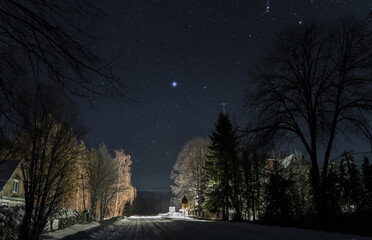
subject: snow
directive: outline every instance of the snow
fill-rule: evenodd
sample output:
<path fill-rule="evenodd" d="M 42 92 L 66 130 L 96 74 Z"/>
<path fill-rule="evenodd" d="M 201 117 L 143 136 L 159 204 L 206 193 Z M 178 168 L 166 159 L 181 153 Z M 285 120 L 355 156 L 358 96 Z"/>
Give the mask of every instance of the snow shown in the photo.
<path fill-rule="evenodd" d="M 101 225 L 97 222 L 90 222 L 92 223 L 82 224 L 76 224 L 70 227 L 64 229 L 58 230 L 54 232 L 49 232 L 43 235 L 42 238 L 45 239 L 61 239 L 67 236 L 69 236 L 75 234 L 79 232 L 88 230 L 98 226 L 100 226 Z"/>
<path fill-rule="evenodd" d="M 161 219 L 162 217 L 162 215 L 159 215 L 155 216 L 132 216 L 128 217 L 129 220 L 142 219 Z"/>
<path fill-rule="evenodd" d="M 72 217 L 76 217 L 80 215 L 81 215 L 81 213 L 80 211 L 66 208 L 59 208 L 57 212 L 52 216 L 53 218 L 62 219 Z"/>
<path fill-rule="evenodd" d="M 140 219 L 171 219 L 176 220 L 176 219 L 188 221 L 208 221 L 206 220 L 200 220 L 195 218 L 194 219 L 192 215 L 186 216 L 184 214 L 176 212 L 172 213 L 162 213 L 155 216 L 136 216 L 138 215 L 128 217 L 129 220 Z"/>
<path fill-rule="evenodd" d="M 180 214 L 168 214 L 160 214 L 156 216 L 133 216 L 125 218 L 108 225 L 96 228 L 100 224 L 96 223 L 81 225 L 76 225 L 67 229 L 48 234 L 48 238 L 43 239 L 61 239 L 68 235 L 74 234 L 80 231 L 84 231 L 85 236 L 89 236 L 90 239 L 99 240 L 133 239 L 148 240 L 164 239 L 187 240 L 211 239 L 216 240 L 228 239 L 241 240 L 245 239 L 262 240 L 274 239 L 278 240 L 285 239 L 293 240 L 297 239 L 306 240 L 311 240 L 315 239 L 320 240 L 325 239 L 336 240 L 362 240 L 371 238 L 343 234 L 301 229 L 267 226 L 238 222 L 207 221 L 194 219 Z M 69 239 L 81 239 L 72 237 Z"/>
<path fill-rule="evenodd" d="M 90 235 L 92 239 L 98 240 L 129 239 L 153 240 L 160 239 L 178 239 L 192 240 L 211 239 L 216 240 L 221 239 L 235 239 L 233 240 L 253 239 L 262 240 L 275 239 L 279 240 L 284 239 L 296 239 L 311 240 L 315 239 L 346 240 L 362 240 L 370 238 L 337 233 L 330 233 L 318 231 L 300 229 L 265 226 L 238 222 L 227 222 L 199 221 L 191 218 L 181 219 L 179 215 L 173 216 L 160 215 L 156 216 L 133 216 L 129 218 L 118 221 Z"/>

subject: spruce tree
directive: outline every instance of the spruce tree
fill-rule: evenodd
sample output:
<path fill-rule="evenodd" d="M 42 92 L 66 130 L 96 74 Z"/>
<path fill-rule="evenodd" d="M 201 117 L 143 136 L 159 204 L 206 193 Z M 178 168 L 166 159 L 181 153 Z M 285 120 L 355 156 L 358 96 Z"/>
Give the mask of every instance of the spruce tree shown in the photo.
<path fill-rule="evenodd" d="M 222 194 L 220 190 L 220 186 L 221 184 L 219 166 L 217 166 L 218 162 L 217 159 L 212 156 L 208 156 L 208 157 L 205 164 L 204 171 L 203 185 L 205 188 L 203 194 L 203 208 L 210 212 L 216 212 L 223 207 Z"/>
<path fill-rule="evenodd" d="M 215 129 L 210 136 L 211 144 L 209 147 L 210 153 L 206 162 L 205 173 L 207 181 L 205 195 L 205 207 L 209 210 L 213 210 L 222 209 L 223 217 L 224 221 L 228 219 L 228 211 L 230 207 L 233 207 L 236 213 L 236 218 L 241 219 L 241 206 L 240 195 L 242 191 L 242 177 L 240 160 L 238 156 L 238 150 L 239 142 L 234 128 L 228 116 L 221 113 L 219 115 L 218 121 L 215 126 Z"/>

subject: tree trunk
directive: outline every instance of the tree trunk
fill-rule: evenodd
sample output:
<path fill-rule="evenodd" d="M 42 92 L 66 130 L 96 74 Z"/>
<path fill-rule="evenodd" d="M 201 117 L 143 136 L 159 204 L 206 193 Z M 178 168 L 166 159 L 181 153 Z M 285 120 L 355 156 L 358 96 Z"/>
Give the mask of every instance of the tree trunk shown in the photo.
<path fill-rule="evenodd" d="M 115 217 L 117 213 L 118 209 L 119 193 L 120 176 L 120 166 L 119 168 L 119 172 L 118 176 L 119 174 L 119 179 L 117 184 L 116 197 L 115 204 L 115 208 L 113 216 Z"/>
<path fill-rule="evenodd" d="M 312 156 L 311 157 L 312 164 L 311 175 L 312 185 L 314 193 L 315 203 L 316 210 L 318 215 L 322 215 L 323 214 L 325 210 L 324 208 L 324 204 L 321 184 L 319 170 L 316 157 Z"/>
<path fill-rule="evenodd" d="M 255 196 L 253 186 L 252 184 L 251 194 L 251 198 L 252 210 L 253 221 L 257 220 L 256 219 L 255 206 Z"/>
<path fill-rule="evenodd" d="M 31 214 L 27 212 L 26 213 L 24 217 L 21 225 L 20 228 L 18 236 L 18 240 L 27 240 L 32 239 L 31 229 Z"/>

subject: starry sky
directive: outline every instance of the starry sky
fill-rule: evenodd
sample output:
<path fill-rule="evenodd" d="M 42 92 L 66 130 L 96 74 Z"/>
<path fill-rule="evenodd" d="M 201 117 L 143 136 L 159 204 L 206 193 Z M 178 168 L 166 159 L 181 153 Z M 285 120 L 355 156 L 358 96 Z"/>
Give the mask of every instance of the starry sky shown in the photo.
<path fill-rule="evenodd" d="M 169 175 L 178 153 L 187 141 L 197 136 L 208 136 L 213 129 L 223 102 L 227 103 L 226 110 L 235 123 L 244 122 L 242 111 L 244 94 L 249 88 L 249 71 L 264 57 L 273 42 L 273 38 L 285 27 L 298 24 L 302 25 L 314 20 L 326 23 L 336 21 L 346 15 L 364 18 L 372 6 L 371 0 L 178 0 L 110 0 L 106 1 L 96 0 L 97 5 L 105 13 L 94 25 L 95 31 L 102 37 L 92 46 L 95 52 L 113 60 L 113 67 L 118 76 L 131 88 L 126 94 L 137 102 L 131 104 L 108 98 L 95 99 L 93 107 L 84 100 L 79 101 L 82 122 L 89 130 L 84 139 L 87 147 L 96 147 L 101 143 L 105 143 L 110 151 L 122 148 L 133 159 L 132 176 L 133 185 L 139 190 L 169 190 L 171 182 Z"/>

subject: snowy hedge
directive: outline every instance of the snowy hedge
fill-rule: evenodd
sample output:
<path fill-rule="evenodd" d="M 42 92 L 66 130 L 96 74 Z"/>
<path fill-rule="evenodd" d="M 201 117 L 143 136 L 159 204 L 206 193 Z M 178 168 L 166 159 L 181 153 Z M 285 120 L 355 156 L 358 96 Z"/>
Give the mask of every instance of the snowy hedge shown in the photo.
<path fill-rule="evenodd" d="M 51 217 L 47 224 L 45 228 L 45 231 L 53 231 L 58 229 L 62 229 L 73 225 L 75 224 L 82 223 L 83 221 L 83 217 L 80 211 L 64 208 L 59 208 L 55 214 Z"/>
<path fill-rule="evenodd" d="M 21 222 L 24 215 L 25 214 L 24 207 L 16 207 L 0 206 L 0 239 L 6 239 L 13 240 L 17 239 L 18 234 Z"/>
<path fill-rule="evenodd" d="M 16 207 L 0 206 L 0 239 L 16 240 L 23 217 L 25 213 L 24 208 L 19 206 Z M 84 222 L 84 213 L 79 211 L 65 208 L 59 208 L 56 213 L 52 216 L 46 225 L 44 231 L 53 231 L 58 229 L 62 229 L 76 224 Z M 91 221 L 91 219 L 87 218 L 86 221 Z"/>

